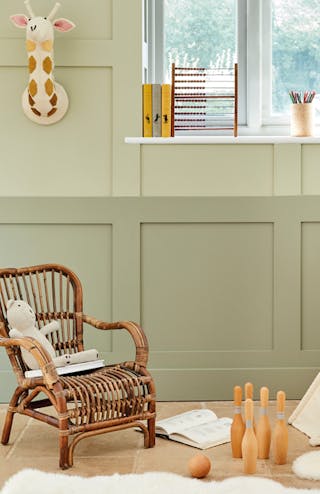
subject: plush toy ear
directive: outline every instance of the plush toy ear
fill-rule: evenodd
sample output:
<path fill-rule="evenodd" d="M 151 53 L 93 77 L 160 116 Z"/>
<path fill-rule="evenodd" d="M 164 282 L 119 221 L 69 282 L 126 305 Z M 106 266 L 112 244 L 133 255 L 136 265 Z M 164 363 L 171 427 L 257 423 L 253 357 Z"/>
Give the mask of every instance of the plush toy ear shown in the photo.
<path fill-rule="evenodd" d="M 26 28 L 28 22 L 28 18 L 24 15 L 23 14 L 19 14 L 10 16 L 12 22 L 16 27 L 21 28 Z"/>
<path fill-rule="evenodd" d="M 75 28 L 75 24 L 71 21 L 68 20 L 64 18 L 60 18 L 53 21 L 53 27 L 59 31 L 63 32 L 67 32 Z"/>
<path fill-rule="evenodd" d="M 9 299 L 7 302 L 6 307 L 8 311 L 13 304 L 14 304 L 15 300 L 13 299 Z"/>

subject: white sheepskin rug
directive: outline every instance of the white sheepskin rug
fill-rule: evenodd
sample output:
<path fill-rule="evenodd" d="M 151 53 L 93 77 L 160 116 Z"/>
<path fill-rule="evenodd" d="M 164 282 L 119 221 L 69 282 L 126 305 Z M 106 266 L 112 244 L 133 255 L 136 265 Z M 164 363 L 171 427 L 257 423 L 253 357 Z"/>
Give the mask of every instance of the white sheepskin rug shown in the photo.
<path fill-rule="evenodd" d="M 293 462 L 292 469 L 295 474 L 299 477 L 305 479 L 316 480 L 320 480 L 320 451 L 311 451 L 313 452 L 306 453 L 299 457 Z"/>
<path fill-rule="evenodd" d="M 180 476 L 172 473 L 153 472 L 141 474 L 131 474 L 123 475 L 115 474 L 111 476 L 100 476 L 88 478 L 61 474 L 46 473 L 31 469 L 25 469 L 16 474 L 7 481 L 0 494 L 110 494 L 198 494 L 286 494 L 297 493 L 301 494 L 320 493 L 319 489 L 303 489 L 287 488 L 272 480 L 256 477 L 234 477 L 218 482 L 212 481 L 208 482 Z"/>

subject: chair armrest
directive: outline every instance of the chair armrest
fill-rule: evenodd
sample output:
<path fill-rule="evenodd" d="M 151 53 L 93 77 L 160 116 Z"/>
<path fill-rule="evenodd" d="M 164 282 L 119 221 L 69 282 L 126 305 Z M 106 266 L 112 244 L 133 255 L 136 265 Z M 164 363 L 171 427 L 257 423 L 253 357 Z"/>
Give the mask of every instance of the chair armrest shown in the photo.
<path fill-rule="evenodd" d="M 42 346 L 37 340 L 31 337 L 15 338 L 9 338 L 0 337 L 0 346 L 7 348 L 14 347 L 21 347 L 32 354 L 32 356 L 36 359 L 43 374 L 43 379 L 45 384 L 50 388 L 59 380 L 58 374 L 50 356 Z"/>
<path fill-rule="evenodd" d="M 127 330 L 130 334 L 134 342 L 136 349 L 136 353 L 135 360 L 140 366 L 146 367 L 148 359 L 149 348 L 147 338 L 144 331 L 137 323 L 130 321 L 122 321 L 109 323 L 98 320 L 96 318 L 83 314 L 82 317 L 82 321 L 98 329 L 103 330 L 118 330 L 123 329 Z"/>

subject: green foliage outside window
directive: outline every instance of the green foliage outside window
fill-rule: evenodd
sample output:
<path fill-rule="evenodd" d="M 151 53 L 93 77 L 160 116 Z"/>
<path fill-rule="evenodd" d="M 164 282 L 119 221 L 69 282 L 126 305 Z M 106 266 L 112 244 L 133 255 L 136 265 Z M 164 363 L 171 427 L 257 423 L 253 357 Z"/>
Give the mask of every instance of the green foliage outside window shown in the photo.
<path fill-rule="evenodd" d="M 270 46 L 272 51 L 272 107 L 273 113 L 285 113 L 289 112 L 290 100 L 288 94 L 288 90 L 314 90 L 320 93 L 320 0 L 272 0 L 272 38 Z M 228 67 L 233 65 L 235 57 L 236 35 L 236 0 L 164 0 L 165 12 L 165 70 L 169 75 L 171 63 L 176 62 L 179 66 Z"/>
<path fill-rule="evenodd" d="M 181 66 L 185 65 L 202 67 L 219 66 L 230 67 L 234 64 L 235 42 L 235 4 L 234 0 L 219 1 L 215 0 L 165 0 L 165 52 L 166 72 L 170 71 L 171 62 L 174 61 Z"/>
<path fill-rule="evenodd" d="M 272 22 L 273 42 L 272 48 L 273 92 L 272 96 L 273 104 L 273 111 L 282 113 L 289 109 L 288 90 L 314 90 L 320 93 L 320 0 L 273 0 Z"/>

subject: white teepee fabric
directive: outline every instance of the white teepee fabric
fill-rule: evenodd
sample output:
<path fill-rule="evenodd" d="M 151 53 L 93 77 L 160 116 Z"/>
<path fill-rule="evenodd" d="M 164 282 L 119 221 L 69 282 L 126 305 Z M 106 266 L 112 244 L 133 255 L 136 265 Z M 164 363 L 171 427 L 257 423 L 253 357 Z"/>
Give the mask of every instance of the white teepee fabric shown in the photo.
<path fill-rule="evenodd" d="M 310 444 L 314 446 L 320 444 L 320 372 L 314 380 L 301 400 L 299 404 L 289 418 L 288 423 L 296 428 L 310 437 Z"/>

